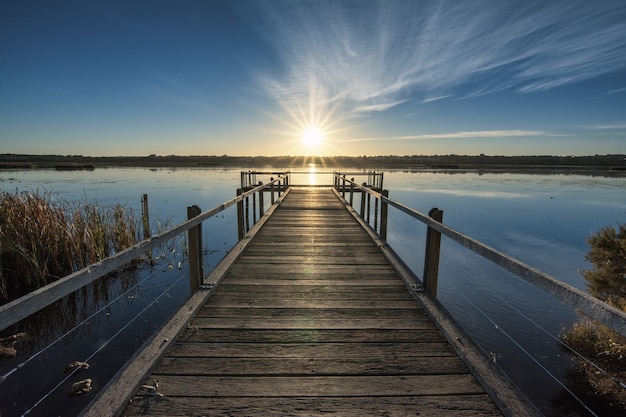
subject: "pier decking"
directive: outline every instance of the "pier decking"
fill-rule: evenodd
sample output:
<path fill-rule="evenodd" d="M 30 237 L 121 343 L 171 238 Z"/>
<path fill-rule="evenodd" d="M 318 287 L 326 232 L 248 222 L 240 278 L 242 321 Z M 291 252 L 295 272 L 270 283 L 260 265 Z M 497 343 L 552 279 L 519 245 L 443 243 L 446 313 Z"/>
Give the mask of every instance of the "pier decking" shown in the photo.
<path fill-rule="evenodd" d="M 502 415 L 498 409 L 422 308 L 416 302 L 374 242 L 330 189 L 292 190 L 254 237 L 217 289 L 157 367 L 125 411 L 124 416 L 243 415 L 247 416 L 292 415 Z"/>

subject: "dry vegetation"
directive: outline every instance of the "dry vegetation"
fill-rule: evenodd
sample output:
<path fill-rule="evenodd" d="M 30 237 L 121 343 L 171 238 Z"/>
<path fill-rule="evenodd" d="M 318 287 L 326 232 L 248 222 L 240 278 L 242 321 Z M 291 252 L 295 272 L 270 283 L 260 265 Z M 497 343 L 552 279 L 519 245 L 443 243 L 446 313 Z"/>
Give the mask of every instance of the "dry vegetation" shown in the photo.
<path fill-rule="evenodd" d="M 138 232 L 132 212 L 119 204 L 111 208 L 101 207 L 94 203 L 83 203 L 72 206 L 65 202 L 55 203 L 49 195 L 41 195 L 37 193 L 2 193 L 0 197 L 0 250 L 1 258 L 0 281 L 0 299 L 13 299 L 111 255 L 132 245 L 139 240 Z"/>
<path fill-rule="evenodd" d="M 605 326 L 589 320 L 582 320 L 571 328 L 563 331 L 562 340 L 590 362 L 574 356 L 575 367 L 569 372 L 574 391 L 596 410 L 601 410 L 603 415 L 625 415 L 626 409 L 626 338 L 618 334 Z M 589 238 L 591 248 L 585 258 L 595 266 L 592 270 L 583 271 L 583 275 L 587 282 L 590 293 L 617 308 L 626 311 L 626 224 L 620 224 L 617 229 L 610 227 L 604 228 Z"/>

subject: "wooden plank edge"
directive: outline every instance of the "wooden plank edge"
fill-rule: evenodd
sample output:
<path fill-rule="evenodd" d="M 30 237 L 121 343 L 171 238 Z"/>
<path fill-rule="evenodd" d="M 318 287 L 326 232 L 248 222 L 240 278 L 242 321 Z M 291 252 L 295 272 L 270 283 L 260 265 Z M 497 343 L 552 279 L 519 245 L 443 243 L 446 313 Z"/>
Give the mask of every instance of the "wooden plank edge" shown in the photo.
<path fill-rule="evenodd" d="M 341 196 L 337 190 L 333 189 L 336 195 L 346 208 L 372 238 L 387 260 L 405 284 L 416 300 L 422 307 L 456 352 L 504 416 L 511 417 L 521 416 L 536 417 L 544 415 L 513 382 L 507 375 L 490 360 L 486 356 L 483 351 L 454 319 L 434 296 L 425 290 L 422 282 L 395 252 L 359 215 Z"/>
<path fill-rule="evenodd" d="M 103 388 L 100 392 L 80 414 L 85 417 L 118 416 L 122 414 L 145 380 L 154 370 L 165 354 L 173 345 L 216 289 L 240 255 L 263 225 L 288 194 L 290 189 L 286 190 L 277 201 L 275 205 L 271 206 L 253 227 L 248 232 L 209 274 L 204 280 L 205 284 L 195 293 L 190 298 L 156 334 L 145 342 L 141 349 L 137 351 Z"/>

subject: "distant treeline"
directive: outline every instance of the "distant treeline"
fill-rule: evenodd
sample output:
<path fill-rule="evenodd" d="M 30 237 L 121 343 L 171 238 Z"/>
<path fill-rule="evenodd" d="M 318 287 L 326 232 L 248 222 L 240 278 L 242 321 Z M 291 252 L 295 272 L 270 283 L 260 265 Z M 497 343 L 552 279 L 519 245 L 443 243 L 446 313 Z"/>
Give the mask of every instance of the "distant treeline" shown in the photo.
<path fill-rule="evenodd" d="M 161 156 L 156 155 L 142 156 L 107 157 L 94 157 L 78 155 L 38 155 L 0 154 L 0 169 L 94 169 L 98 167 L 224 167 L 259 168 L 266 167 L 283 168 L 300 167 L 314 164 L 319 167 L 333 168 L 366 168 L 370 169 L 395 168 L 464 169 L 480 168 L 503 169 L 516 167 L 521 169 L 554 168 L 570 169 L 574 168 L 595 169 L 622 171 L 626 170 L 626 154 L 582 156 L 511 156 L 463 155 L 443 155 L 427 156 L 423 155 L 391 156 L 362 156 L 354 157 L 346 156 L 324 157 L 290 156 L 202 156 L 179 156 L 175 155 Z"/>

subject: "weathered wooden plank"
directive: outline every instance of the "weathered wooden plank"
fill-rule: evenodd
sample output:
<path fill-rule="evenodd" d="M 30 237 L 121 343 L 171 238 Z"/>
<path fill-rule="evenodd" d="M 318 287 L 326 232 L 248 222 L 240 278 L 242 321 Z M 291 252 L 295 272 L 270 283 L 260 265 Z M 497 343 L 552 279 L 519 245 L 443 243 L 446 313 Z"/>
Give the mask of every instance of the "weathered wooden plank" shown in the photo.
<path fill-rule="evenodd" d="M 292 275 L 285 276 L 266 278 L 253 277 L 233 278 L 233 284 L 263 286 L 267 285 L 297 287 L 297 286 L 306 287 L 313 285 L 319 286 L 324 285 L 359 286 L 369 288 L 374 296 L 376 292 L 383 291 L 387 289 L 393 290 L 396 285 L 400 289 L 405 287 L 400 283 L 396 282 L 390 287 L 385 281 L 372 279 L 365 279 L 361 280 L 333 278 L 319 279 L 303 279 Z M 392 278 L 386 278 L 390 280 Z"/>
<path fill-rule="evenodd" d="M 216 296 L 211 299 L 210 306 L 229 307 L 241 308 L 245 307 L 254 308 L 310 308 L 327 309 L 332 308 L 355 309 L 366 307 L 375 309 L 379 308 L 408 309 L 416 309 L 415 301 L 407 300 L 382 300 L 377 298 L 368 300 L 341 299 L 330 300 L 324 299 L 312 300 L 308 298 L 304 299 L 300 299 L 277 297 L 264 297 L 262 298 L 251 296 L 243 298 L 231 293 L 229 296 L 222 294 Z"/>
<path fill-rule="evenodd" d="M 297 269 L 297 267 L 304 268 L 309 265 L 315 265 L 321 268 L 325 265 L 339 266 L 344 265 L 350 266 L 357 262 L 359 266 L 364 269 L 371 265 L 380 265 L 380 262 L 384 262 L 384 258 L 379 254 L 355 254 L 351 256 L 338 256 L 333 254 L 321 255 L 311 255 L 295 255 L 273 256 L 261 256 L 249 255 L 242 258 L 238 264 L 243 266 L 248 264 L 259 265 L 276 265 L 295 264 Z"/>
<path fill-rule="evenodd" d="M 203 329 L 191 326 L 179 339 L 180 342 L 209 342 L 232 343 L 283 343 L 287 342 L 292 343 L 375 343 L 421 343 L 444 342 L 444 338 L 438 329 L 433 324 L 432 328 L 422 329 L 418 331 L 408 331 L 404 329 L 362 329 L 358 330 L 352 329 L 339 330 L 319 329 L 295 329 L 287 330 L 271 329 L 267 330 L 249 329 Z"/>
<path fill-rule="evenodd" d="M 414 375 L 392 376 L 342 376 L 260 377 L 204 376 L 200 375 L 188 376 L 180 376 L 160 375 L 158 379 L 160 392 L 167 396 L 198 396 L 259 397 L 266 398 L 292 396 L 296 397 L 359 396 L 427 395 L 462 395 L 481 394 L 485 392 L 470 374 L 456 374 L 454 375 Z"/>
<path fill-rule="evenodd" d="M 241 294 L 242 299 L 247 297 L 260 298 L 271 298 L 276 297 L 313 299 L 344 299 L 365 300 L 374 298 L 392 300 L 406 300 L 409 295 L 405 289 L 401 288 L 393 289 L 385 288 L 384 290 L 374 291 L 369 287 L 362 287 L 357 285 L 351 286 L 344 285 L 336 289 L 331 285 L 300 286 L 268 285 L 254 285 L 230 283 L 225 283 L 220 285 L 219 291 L 214 295 L 217 297 L 226 294 Z"/>
<path fill-rule="evenodd" d="M 270 329 L 369 329 L 396 329 L 419 330 L 430 325 L 429 319 L 425 318 L 402 322 L 394 318 L 370 319 L 361 320 L 357 319 L 265 319 L 261 321 L 253 317 L 239 318 L 226 318 L 218 320 L 200 317 L 193 321 L 193 325 L 202 328 L 247 328 Z"/>
<path fill-rule="evenodd" d="M 366 361 L 376 358 L 387 360 L 392 360 L 400 356 L 406 357 L 449 356 L 455 354 L 445 341 L 428 343 L 378 342 L 348 343 L 243 343 L 222 343 L 214 342 L 200 343 L 190 342 L 177 344 L 166 354 L 171 357 L 255 357 L 298 358 L 345 358 L 362 359 Z M 432 373 L 437 373 L 437 369 L 432 369 Z"/>
<path fill-rule="evenodd" d="M 347 375 L 425 375 L 432 374 L 435 367 L 438 374 L 458 374 L 467 372 L 467 368 L 461 359 L 456 356 L 450 354 L 443 356 L 430 356 L 422 357 L 412 356 L 384 357 L 376 356 L 365 361 L 360 358 L 274 358 L 204 357 L 165 357 L 153 374 L 157 379 L 162 375 L 205 375 L 209 376 L 226 375 L 284 376 L 297 375 L 322 375 L 326 376 Z"/>
<path fill-rule="evenodd" d="M 501 415 L 486 394 L 471 395 L 425 396 L 327 397 L 308 398 L 280 397 L 265 398 L 253 397 L 220 398 L 206 397 L 172 397 L 139 396 L 130 405 L 125 415 L 131 417 L 148 415 L 153 416 L 181 417 L 198 416 L 239 416 L 262 417 L 309 416 L 342 416 L 351 417 L 374 416 L 397 417 L 418 416 L 441 417 L 485 417 Z"/>
<path fill-rule="evenodd" d="M 295 274 L 299 273 L 334 274 L 339 277 L 348 275 L 356 279 L 363 276 L 384 276 L 389 277 L 393 273 L 393 269 L 386 265 L 370 265 L 363 267 L 356 265 L 345 264 L 339 265 L 323 265 L 307 264 L 300 267 L 289 265 L 288 266 L 277 264 L 267 263 L 263 263 L 263 268 L 252 268 L 248 265 L 244 263 L 238 263 L 231 271 L 233 276 L 244 275 L 250 273 L 266 274 L 276 272 L 291 273 Z"/>
<path fill-rule="evenodd" d="M 202 308 L 197 314 L 196 318 L 217 318 L 221 319 L 232 318 L 252 318 L 260 320 L 273 319 L 298 320 L 306 319 L 307 320 L 361 320 L 394 319 L 400 322 L 405 321 L 418 320 L 424 317 L 423 311 L 416 309 L 404 309 L 382 308 L 378 309 L 366 308 L 359 308 L 343 309 L 335 308 L 331 309 L 311 308 L 283 308 L 251 307 L 237 308 L 214 306 L 210 304 Z"/>

